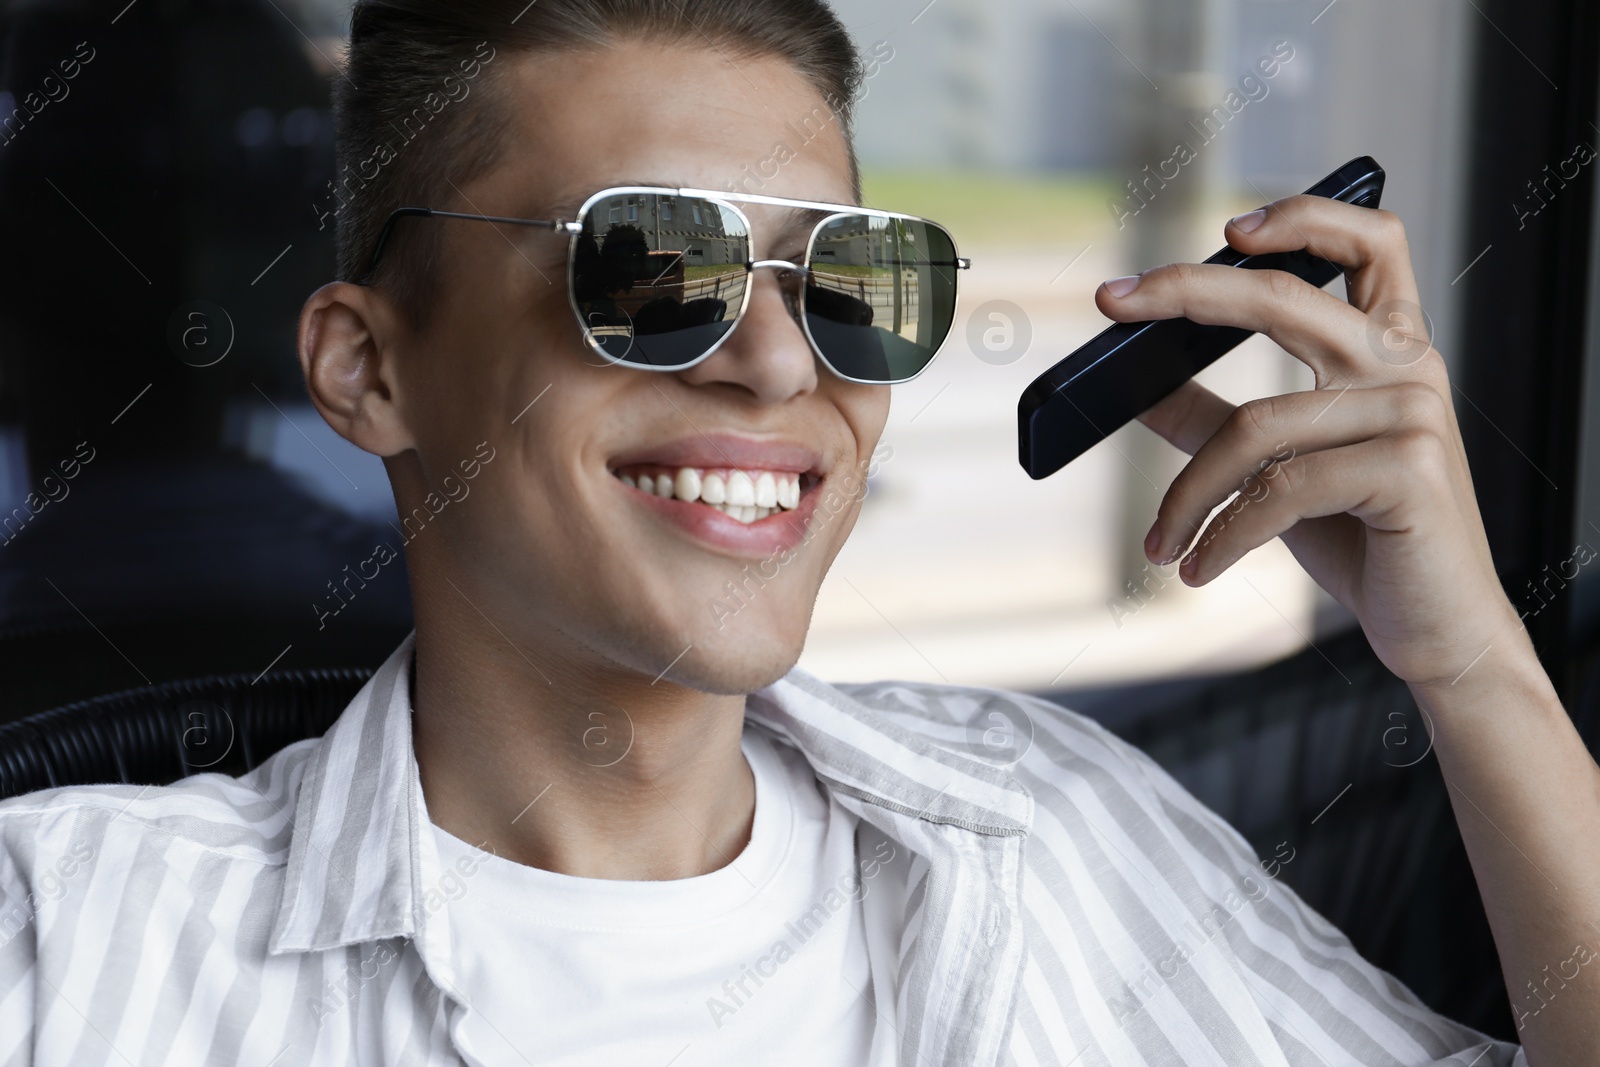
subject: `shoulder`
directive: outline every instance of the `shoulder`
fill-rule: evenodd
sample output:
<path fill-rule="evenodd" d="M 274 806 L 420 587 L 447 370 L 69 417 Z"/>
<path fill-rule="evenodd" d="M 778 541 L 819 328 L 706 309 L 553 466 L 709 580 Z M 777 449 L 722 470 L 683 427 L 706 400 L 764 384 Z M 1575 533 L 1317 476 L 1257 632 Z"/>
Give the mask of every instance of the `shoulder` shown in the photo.
<path fill-rule="evenodd" d="M 76 861 L 84 863 L 109 851 L 119 853 L 129 864 L 147 842 L 165 854 L 175 847 L 258 865 L 281 865 L 286 861 L 301 777 L 319 739 L 306 739 L 279 751 L 252 771 L 238 777 L 202 772 L 163 786 L 104 784 L 53 787 L 0 801 L 0 866 L 11 868 L 10 877 L 44 876 Z"/>
<path fill-rule="evenodd" d="M 1148 835 L 1209 839 L 1249 853 L 1249 847 L 1233 828 L 1193 796 L 1150 756 L 1084 715 L 1040 696 L 994 688 L 898 681 L 833 685 L 843 695 L 869 708 L 900 729 L 907 730 L 944 749 L 1005 770 L 1032 794 L 1035 804 L 1065 822 L 1080 823 L 1092 816 L 1098 825 L 1109 820 Z"/>
<path fill-rule="evenodd" d="M 1099 763 L 1119 774 L 1143 777 L 1152 763 L 1147 756 L 1088 717 L 1043 697 L 996 688 L 888 680 L 834 685 L 837 690 L 895 723 L 946 749 L 1000 767 L 1039 766 L 1039 760 Z"/>

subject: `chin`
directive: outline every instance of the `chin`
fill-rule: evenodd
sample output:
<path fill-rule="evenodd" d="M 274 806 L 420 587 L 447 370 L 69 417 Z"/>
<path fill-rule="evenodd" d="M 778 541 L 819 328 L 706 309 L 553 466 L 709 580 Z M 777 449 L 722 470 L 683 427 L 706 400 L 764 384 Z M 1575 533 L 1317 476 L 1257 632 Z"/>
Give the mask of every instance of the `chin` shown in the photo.
<path fill-rule="evenodd" d="M 760 640 L 722 640 L 704 648 L 694 647 L 671 671 L 668 677 L 677 684 L 714 695 L 743 695 L 759 690 L 779 680 L 795 666 L 803 649 L 804 633 L 792 640 L 764 634 Z"/>

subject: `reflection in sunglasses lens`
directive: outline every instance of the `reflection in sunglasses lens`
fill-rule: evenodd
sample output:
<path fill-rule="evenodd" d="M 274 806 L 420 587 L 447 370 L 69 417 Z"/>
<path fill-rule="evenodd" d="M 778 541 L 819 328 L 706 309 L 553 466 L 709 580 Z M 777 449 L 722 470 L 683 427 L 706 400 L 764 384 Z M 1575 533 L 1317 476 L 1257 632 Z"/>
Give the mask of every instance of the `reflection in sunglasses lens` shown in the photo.
<path fill-rule="evenodd" d="M 877 382 L 906 380 L 922 370 L 937 351 L 954 321 L 955 249 L 949 234 L 938 226 L 915 220 L 842 214 L 825 221 L 817 231 L 811 252 L 809 281 L 805 299 L 807 329 L 820 350 L 839 372 L 852 379 Z"/>
<path fill-rule="evenodd" d="M 701 198 L 651 193 L 622 193 L 598 200 L 584 216 L 573 257 L 573 299 L 594 343 L 612 359 L 659 367 L 684 366 L 711 349 L 730 330 L 744 299 L 750 238 L 743 220 L 731 210 Z"/>

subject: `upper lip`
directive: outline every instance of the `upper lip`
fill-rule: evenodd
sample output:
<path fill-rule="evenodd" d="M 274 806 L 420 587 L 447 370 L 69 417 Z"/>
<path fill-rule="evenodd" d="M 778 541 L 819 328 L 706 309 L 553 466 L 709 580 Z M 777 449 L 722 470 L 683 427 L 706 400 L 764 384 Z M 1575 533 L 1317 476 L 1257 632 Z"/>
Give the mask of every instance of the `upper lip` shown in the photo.
<path fill-rule="evenodd" d="M 816 449 L 796 440 L 776 437 L 758 438 L 722 432 L 696 434 L 630 451 L 614 457 L 609 465 L 614 469 L 632 465 L 653 465 L 707 469 L 767 470 L 800 473 L 821 473 L 823 459 Z"/>

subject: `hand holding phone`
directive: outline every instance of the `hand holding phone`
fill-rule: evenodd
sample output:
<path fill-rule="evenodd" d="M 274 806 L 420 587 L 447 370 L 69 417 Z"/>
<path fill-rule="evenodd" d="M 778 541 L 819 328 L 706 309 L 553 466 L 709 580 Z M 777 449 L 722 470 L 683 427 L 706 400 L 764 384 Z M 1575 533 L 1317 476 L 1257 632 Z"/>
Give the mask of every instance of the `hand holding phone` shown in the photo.
<path fill-rule="evenodd" d="M 1185 318 L 1112 325 L 1030 383 L 1019 400 L 1019 461 L 1033 479 L 1047 477 L 1182 386 L 1188 380 L 1252 334 L 1243 328 L 1199 324 Z M 1227 246 L 1208 258 L 1205 263 L 1287 271 L 1320 288 L 1341 273 L 1340 266 L 1303 250 L 1250 256 Z M 1386 172 L 1369 156 L 1353 159 L 1305 192 L 1367 207 L 1378 207 Z"/>

